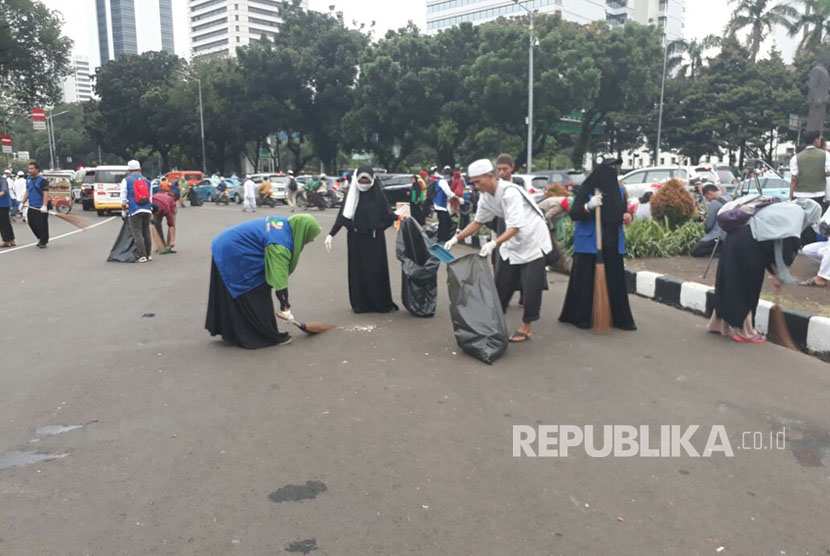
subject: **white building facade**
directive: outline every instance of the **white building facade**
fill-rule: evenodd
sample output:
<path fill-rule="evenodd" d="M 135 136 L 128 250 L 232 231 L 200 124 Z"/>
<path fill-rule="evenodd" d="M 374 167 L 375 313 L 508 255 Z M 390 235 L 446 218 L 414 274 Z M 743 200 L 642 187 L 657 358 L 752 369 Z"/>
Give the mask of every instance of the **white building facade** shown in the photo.
<path fill-rule="evenodd" d="M 188 8 L 190 47 L 191 58 L 194 60 L 220 56 L 234 56 L 237 47 L 245 46 L 258 40 L 263 36 L 273 38 L 279 31 L 281 21 L 279 9 L 285 2 L 278 0 L 188 0 Z M 302 7 L 307 8 L 308 0 L 303 0 Z"/>
<path fill-rule="evenodd" d="M 89 59 L 84 57 L 75 57 L 72 62 L 70 74 L 64 79 L 63 86 L 63 102 L 67 103 L 84 102 L 94 99 L 91 76 L 91 69 Z"/>
<path fill-rule="evenodd" d="M 606 21 L 609 25 L 616 26 L 632 21 L 665 29 L 669 41 L 684 37 L 685 11 L 686 0 L 527 0 L 519 3 L 531 10 L 549 14 L 558 12 L 566 20 L 582 24 L 598 21 Z M 512 0 L 427 0 L 427 32 L 434 33 L 465 22 L 476 24 L 492 21 L 500 17 L 512 17 L 525 15 L 526 11 Z"/>

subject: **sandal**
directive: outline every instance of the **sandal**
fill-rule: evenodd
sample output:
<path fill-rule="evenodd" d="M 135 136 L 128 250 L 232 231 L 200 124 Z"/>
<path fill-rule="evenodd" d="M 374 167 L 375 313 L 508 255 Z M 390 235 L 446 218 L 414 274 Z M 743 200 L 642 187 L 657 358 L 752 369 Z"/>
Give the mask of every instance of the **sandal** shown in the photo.
<path fill-rule="evenodd" d="M 732 337 L 734 341 L 740 343 L 763 344 L 767 342 L 767 339 L 763 337 L 751 338 L 745 338 L 740 336 L 736 334 Z"/>
<path fill-rule="evenodd" d="M 514 343 L 521 343 L 529 341 L 533 338 L 531 335 L 524 333 L 520 331 L 517 331 L 509 338 L 509 342 Z M 522 339 L 515 339 L 520 338 Z"/>
<path fill-rule="evenodd" d="M 817 277 L 815 277 L 808 280 L 798 282 L 799 286 L 811 287 L 824 288 L 828 286 L 828 282 L 821 284 L 816 281 Z"/>

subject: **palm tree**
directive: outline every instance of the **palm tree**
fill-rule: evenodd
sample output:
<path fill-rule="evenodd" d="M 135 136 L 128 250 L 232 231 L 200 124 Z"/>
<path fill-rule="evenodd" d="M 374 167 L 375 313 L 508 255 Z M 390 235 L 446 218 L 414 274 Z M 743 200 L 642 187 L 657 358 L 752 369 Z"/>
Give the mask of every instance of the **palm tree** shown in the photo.
<path fill-rule="evenodd" d="M 793 21 L 799 17 L 799 12 L 786 1 L 773 6 L 771 0 L 729 0 L 730 4 L 738 3 L 726 28 L 726 32 L 733 35 L 740 30 L 750 26 L 750 34 L 748 38 L 748 47 L 751 53 L 751 61 L 755 62 L 762 43 L 775 26 L 783 26 L 790 29 Z"/>
<path fill-rule="evenodd" d="M 671 42 L 668 46 L 668 51 L 669 59 L 668 64 L 669 72 L 679 68 L 678 75 L 685 76 L 688 72 L 689 77 L 694 78 L 698 76 L 704 65 L 704 60 L 703 56 L 706 51 L 720 46 L 722 41 L 720 37 L 713 35 L 709 35 L 700 40 L 689 40 L 679 39 Z"/>
<path fill-rule="evenodd" d="M 799 0 L 804 6 L 804 11 L 790 26 L 789 36 L 794 36 L 803 30 L 804 34 L 802 40 L 799 45 L 798 52 L 800 55 L 810 51 L 817 52 L 820 47 L 827 37 L 830 37 L 830 0 Z"/>

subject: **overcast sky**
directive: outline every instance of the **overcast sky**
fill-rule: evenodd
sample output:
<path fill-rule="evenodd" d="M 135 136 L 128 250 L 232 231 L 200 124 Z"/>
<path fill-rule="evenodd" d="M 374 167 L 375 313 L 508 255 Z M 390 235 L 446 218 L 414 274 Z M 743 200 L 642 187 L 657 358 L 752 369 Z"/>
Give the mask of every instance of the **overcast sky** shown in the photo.
<path fill-rule="evenodd" d="M 343 11 L 345 20 L 349 26 L 354 21 L 368 25 L 375 21 L 375 38 L 380 37 L 389 29 L 394 29 L 404 26 L 411 20 L 423 28 L 426 20 L 426 0 L 310 0 L 310 8 L 326 12 L 332 4 L 336 11 Z M 99 65 L 96 32 L 95 0 L 41 0 L 51 8 L 61 12 L 65 20 L 65 31 L 75 42 L 75 54 L 88 56 L 93 65 Z M 730 14 L 730 6 L 723 0 L 686 0 L 686 33 L 688 38 L 698 38 L 711 34 L 721 34 Z M 139 49 L 149 48 L 160 49 L 160 38 L 158 28 L 157 0 L 135 0 L 138 16 Z M 187 8 L 187 0 L 173 0 L 176 52 L 186 58 L 189 54 Z M 794 51 L 795 42 L 780 31 L 774 40 L 789 61 Z M 773 43 L 770 39 L 765 46 L 765 51 Z"/>

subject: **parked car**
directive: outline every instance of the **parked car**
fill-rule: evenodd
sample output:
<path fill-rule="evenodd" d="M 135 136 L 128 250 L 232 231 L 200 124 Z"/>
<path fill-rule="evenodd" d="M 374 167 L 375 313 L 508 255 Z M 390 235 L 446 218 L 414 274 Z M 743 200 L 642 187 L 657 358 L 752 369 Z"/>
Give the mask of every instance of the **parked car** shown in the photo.
<path fill-rule="evenodd" d="M 626 187 L 629 197 L 639 197 L 648 191 L 654 191 L 671 178 L 679 178 L 689 185 L 691 181 L 701 179 L 709 181 L 717 185 L 722 184 L 717 172 L 710 166 L 662 166 L 631 171 L 621 178 L 621 183 Z"/>
<path fill-rule="evenodd" d="M 97 211 L 98 215 L 102 216 L 115 211 L 120 212 L 121 208 L 121 181 L 128 175 L 129 171 L 127 165 L 121 166 L 102 166 L 94 169 L 93 196 L 93 209 Z"/>
<path fill-rule="evenodd" d="M 514 174 L 514 177 L 520 178 L 523 180 L 525 189 L 537 203 L 544 198 L 544 194 L 549 184 L 548 177 L 544 175 L 538 175 L 534 174 L 530 175 L 524 174 Z M 557 184 L 562 182 L 553 182 Z"/>
<path fill-rule="evenodd" d="M 80 186 L 79 200 L 84 211 L 94 211 L 94 188 L 96 168 L 86 168 L 76 172 L 76 181 Z"/>
<path fill-rule="evenodd" d="M 758 193 L 757 187 L 759 182 L 764 195 L 776 197 L 784 201 L 789 200 L 790 190 L 790 181 L 777 176 L 760 176 L 757 183 L 752 179 L 746 179 L 738 183 L 732 190 L 733 197 L 738 198 L 747 195 Z"/>
<path fill-rule="evenodd" d="M 584 182 L 586 175 L 583 171 L 571 169 L 567 170 L 545 170 L 532 172 L 532 176 L 544 176 L 547 180 L 547 184 L 559 184 L 571 191 L 580 186 Z"/>
<path fill-rule="evenodd" d="M 394 174 L 384 173 L 377 176 L 390 205 L 394 207 L 398 203 L 408 203 L 410 200 L 410 195 L 412 184 L 412 174 Z"/>
<path fill-rule="evenodd" d="M 217 196 L 217 186 L 224 180 L 221 178 L 215 178 L 211 177 L 202 180 L 194 186 L 193 185 L 192 190 L 201 201 L 213 202 Z"/>
<path fill-rule="evenodd" d="M 728 187 L 732 184 L 738 181 L 736 175 L 730 166 L 726 165 L 717 165 L 713 167 L 717 173 L 719 177 L 721 185 L 724 187 Z"/>

